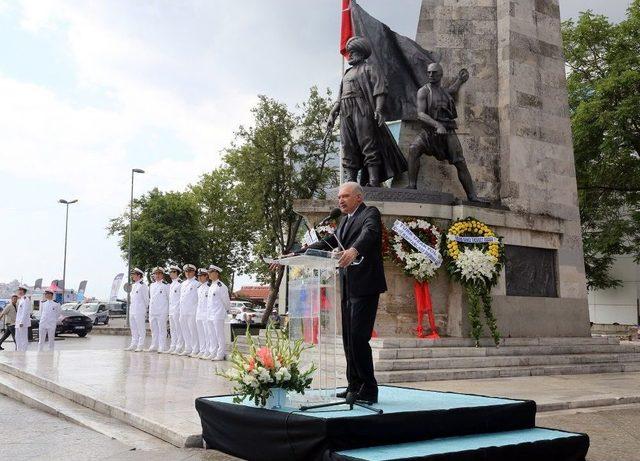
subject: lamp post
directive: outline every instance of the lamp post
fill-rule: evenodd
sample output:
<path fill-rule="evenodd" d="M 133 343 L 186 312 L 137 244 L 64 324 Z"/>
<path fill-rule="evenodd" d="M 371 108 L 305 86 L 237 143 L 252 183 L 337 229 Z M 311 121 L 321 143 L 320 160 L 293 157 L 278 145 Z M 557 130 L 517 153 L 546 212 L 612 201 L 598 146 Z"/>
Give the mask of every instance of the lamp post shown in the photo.
<path fill-rule="evenodd" d="M 75 199 L 70 201 L 63 199 L 59 199 L 59 203 L 66 205 L 65 229 L 64 252 L 63 264 L 62 295 L 62 305 L 65 301 L 66 277 L 66 265 L 67 247 L 68 227 L 69 205 L 79 202 Z"/>
<path fill-rule="evenodd" d="M 132 231 L 133 209 L 134 174 L 137 173 L 144 174 L 145 170 L 135 168 L 131 170 L 131 184 L 130 207 L 130 215 L 128 235 L 128 275 L 127 277 L 129 288 L 127 291 L 127 305 L 126 326 L 128 327 L 130 323 L 130 304 L 131 298 L 130 294 L 131 290 L 131 245 Z"/>

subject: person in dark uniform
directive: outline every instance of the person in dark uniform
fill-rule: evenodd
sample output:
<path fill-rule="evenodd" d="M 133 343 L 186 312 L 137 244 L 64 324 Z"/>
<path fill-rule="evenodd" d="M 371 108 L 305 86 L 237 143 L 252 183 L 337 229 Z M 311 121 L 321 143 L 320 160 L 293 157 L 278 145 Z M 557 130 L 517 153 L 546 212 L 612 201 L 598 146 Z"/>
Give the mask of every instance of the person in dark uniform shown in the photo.
<path fill-rule="evenodd" d="M 459 180 L 464 189 L 469 200 L 476 202 L 484 202 L 476 194 L 474 184 L 463 154 L 463 150 L 456 132 L 457 126 L 456 120 L 458 116 L 455 104 L 455 98 L 462 84 L 468 80 L 469 74 L 466 69 L 462 69 L 454 82 L 446 88 L 441 85 L 443 70 L 439 63 L 431 63 L 427 70 L 428 83 L 419 89 L 417 95 L 417 106 L 418 118 L 422 123 L 424 128 L 412 143 L 409 149 L 408 169 L 409 183 L 407 188 L 416 188 L 421 155 L 430 155 L 441 161 L 446 161 L 456 167 Z"/>
<path fill-rule="evenodd" d="M 339 262 L 342 291 L 341 309 L 342 313 L 342 332 L 344 349 L 347 362 L 348 389 L 337 396 L 345 398 L 348 392 L 357 393 L 357 400 L 373 403 L 378 402 L 378 388 L 374 373 L 372 354 L 369 343 L 373 331 L 380 294 L 387 290 L 382 257 L 382 226 L 381 215 L 378 208 L 364 204 L 363 188 L 355 182 L 347 182 L 340 187 L 338 195 L 339 207 L 344 215 L 334 234 L 309 246 L 308 248 L 326 250 L 343 249 Z"/>

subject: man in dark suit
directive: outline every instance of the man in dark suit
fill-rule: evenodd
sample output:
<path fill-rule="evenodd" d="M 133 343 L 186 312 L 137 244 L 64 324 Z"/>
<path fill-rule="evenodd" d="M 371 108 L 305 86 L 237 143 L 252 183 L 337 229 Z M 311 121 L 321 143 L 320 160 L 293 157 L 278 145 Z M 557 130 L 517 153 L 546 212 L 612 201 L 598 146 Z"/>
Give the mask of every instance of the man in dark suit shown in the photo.
<path fill-rule="evenodd" d="M 373 329 L 380 295 L 387 290 L 382 257 L 382 224 L 380 212 L 376 207 L 366 205 L 363 201 L 363 189 L 357 182 L 347 182 L 340 187 L 338 195 L 338 206 L 344 215 L 334 234 L 309 246 L 309 248 L 325 250 L 341 249 L 342 253 L 339 261 L 342 290 L 342 335 L 347 364 L 348 390 L 337 396 L 346 398 L 347 392 L 356 393 L 358 400 L 374 403 L 378 401 L 378 388 L 374 373 L 371 349 L 369 343 Z"/>

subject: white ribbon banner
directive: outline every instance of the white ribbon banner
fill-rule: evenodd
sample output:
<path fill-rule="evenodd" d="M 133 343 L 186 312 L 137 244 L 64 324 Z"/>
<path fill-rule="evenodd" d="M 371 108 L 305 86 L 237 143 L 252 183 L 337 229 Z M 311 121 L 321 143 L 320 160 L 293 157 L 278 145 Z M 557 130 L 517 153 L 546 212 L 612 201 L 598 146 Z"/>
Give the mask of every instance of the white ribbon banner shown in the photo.
<path fill-rule="evenodd" d="M 438 251 L 421 241 L 411 230 L 406 224 L 398 220 L 395 220 L 392 230 L 399 235 L 418 251 L 426 256 L 439 268 L 442 262 L 442 258 Z"/>
<path fill-rule="evenodd" d="M 448 238 L 450 240 L 455 240 L 456 242 L 467 243 L 473 243 L 471 244 L 480 243 L 495 243 L 499 242 L 499 239 L 495 237 L 475 237 L 455 236 L 449 235 Z"/>

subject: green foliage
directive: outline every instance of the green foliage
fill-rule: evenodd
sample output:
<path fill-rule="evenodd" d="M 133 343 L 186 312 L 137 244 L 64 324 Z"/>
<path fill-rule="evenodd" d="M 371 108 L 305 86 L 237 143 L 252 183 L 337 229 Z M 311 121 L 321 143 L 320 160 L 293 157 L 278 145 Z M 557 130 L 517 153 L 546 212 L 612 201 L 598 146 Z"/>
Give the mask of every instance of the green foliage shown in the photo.
<path fill-rule="evenodd" d="M 135 200 L 133 208 L 134 218 L 132 228 L 132 267 L 139 267 L 144 270 L 148 270 L 158 265 L 193 263 L 198 264 L 204 262 L 205 236 L 201 226 L 202 212 L 192 193 L 162 192 L 155 188 L 147 194 Z M 109 234 L 119 237 L 119 246 L 123 253 L 123 258 L 127 259 L 129 219 L 129 212 L 111 220 L 107 229 Z"/>
<path fill-rule="evenodd" d="M 588 11 L 581 14 L 577 22 L 571 20 L 563 22 L 563 31 L 565 58 L 569 69 L 568 86 L 574 145 L 587 278 L 589 287 L 602 289 L 619 285 L 619 281 L 611 277 L 610 269 L 616 255 L 634 254 L 636 261 L 640 260 L 640 19 L 640 0 L 634 0 L 630 5 L 626 20 L 618 24 L 612 24 L 603 16 Z"/>
<path fill-rule="evenodd" d="M 293 199 L 305 199 L 321 196 L 325 186 L 338 183 L 335 168 L 329 168 L 329 152 L 322 142 L 325 121 L 331 108 L 331 92 L 321 95 L 315 87 L 310 90 L 309 98 L 294 113 L 284 104 L 266 96 L 259 96 L 259 102 L 252 111 L 254 122 L 251 127 L 240 127 L 236 134 L 236 140 L 227 150 L 224 159 L 234 183 L 235 192 L 239 201 L 246 204 L 245 225 L 254 231 L 251 240 L 251 253 L 257 256 L 271 256 L 292 251 L 299 237 L 302 218 L 293 211 Z M 282 278 L 282 271 L 278 274 L 270 273 L 260 259 L 256 259 L 247 265 L 247 271 L 257 274 L 260 281 L 268 281 L 273 289 L 265 314 L 266 319 L 275 300 L 275 294 Z"/>
<path fill-rule="evenodd" d="M 249 255 L 249 249 L 248 245 L 252 238 L 252 232 L 245 222 L 248 211 L 248 205 L 239 198 L 229 168 L 221 167 L 205 175 L 194 185 L 190 189 L 202 213 L 200 225 L 204 234 L 205 243 L 202 255 L 203 260 L 217 265 L 223 269 L 222 276 L 226 279 L 228 275 L 238 270 L 241 274 Z"/>

